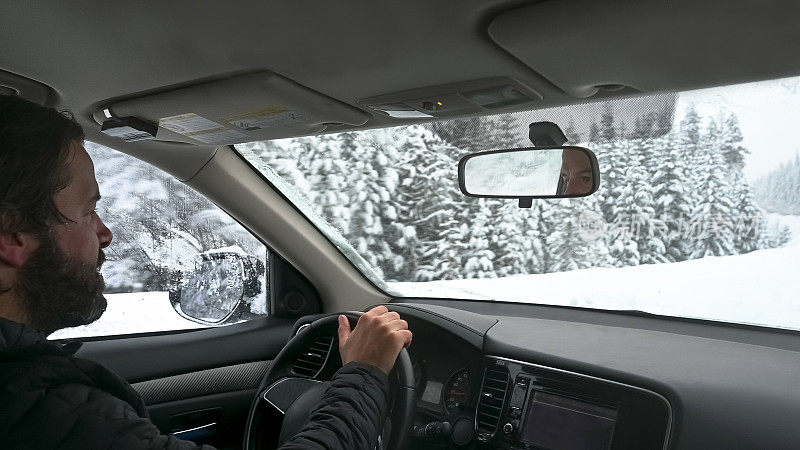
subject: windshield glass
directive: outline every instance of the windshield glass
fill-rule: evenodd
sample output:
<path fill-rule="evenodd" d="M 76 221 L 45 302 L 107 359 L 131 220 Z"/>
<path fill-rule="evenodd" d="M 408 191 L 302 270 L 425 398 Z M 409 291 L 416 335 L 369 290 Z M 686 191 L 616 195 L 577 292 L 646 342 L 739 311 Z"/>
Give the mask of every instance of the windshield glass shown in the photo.
<path fill-rule="evenodd" d="M 800 259 L 800 143 L 794 130 L 800 121 L 800 77 L 671 94 L 653 98 L 655 104 L 675 105 L 642 112 L 621 100 L 417 125 L 236 145 L 238 151 L 293 201 L 375 285 L 394 296 L 465 298 L 640 311 L 658 314 L 800 329 L 800 280 L 793 267 Z M 481 150 L 528 146 L 528 124 L 543 120 L 555 121 L 569 138 L 569 144 L 585 146 L 597 154 L 601 172 L 600 190 L 585 199 L 534 200 L 531 209 L 521 209 L 515 200 L 468 198 L 459 191 L 456 166 L 461 156 Z"/>

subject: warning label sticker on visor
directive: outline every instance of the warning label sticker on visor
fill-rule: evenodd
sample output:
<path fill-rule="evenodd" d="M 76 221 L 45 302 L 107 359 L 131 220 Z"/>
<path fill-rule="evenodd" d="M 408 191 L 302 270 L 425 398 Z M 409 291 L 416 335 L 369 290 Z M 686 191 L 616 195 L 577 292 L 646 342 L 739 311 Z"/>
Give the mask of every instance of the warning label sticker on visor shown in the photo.
<path fill-rule="evenodd" d="M 308 118 L 283 107 L 275 106 L 248 113 L 234 115 L 224 118 L 225 121 L 240 128 L 251 131 L 283 125 L 309 122 Z"/>
<path fill-rule="evenodd" d="M 182 114 L 159 119 L 159 126 L 207 144 L 220 144 L 227 143 L 246 138 L 246 135 L 235 130 L 226 127 L 218 123 L 193 113 Z"/>

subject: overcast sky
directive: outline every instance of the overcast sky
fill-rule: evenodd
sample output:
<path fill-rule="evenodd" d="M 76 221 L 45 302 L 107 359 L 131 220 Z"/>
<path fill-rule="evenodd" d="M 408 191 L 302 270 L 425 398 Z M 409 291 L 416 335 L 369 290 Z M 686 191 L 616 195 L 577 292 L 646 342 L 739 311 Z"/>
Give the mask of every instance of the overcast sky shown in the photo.
<path fill-rule="evenodd" d="M 706 117 L 716 116 L 723 111 L 730 111 L 736 114 L 740 122 L 745 147 L 750 150 L 744 171 L 746 175 L 751 181 L 765 174 L 780 164 L 793 158 L 800 150 L 800 77 L 790 78 L 686 92 L 679 94 L 675 120 L 676 124 L 681 120 L 690 104 L 694 103 L 700 115 Z"/>

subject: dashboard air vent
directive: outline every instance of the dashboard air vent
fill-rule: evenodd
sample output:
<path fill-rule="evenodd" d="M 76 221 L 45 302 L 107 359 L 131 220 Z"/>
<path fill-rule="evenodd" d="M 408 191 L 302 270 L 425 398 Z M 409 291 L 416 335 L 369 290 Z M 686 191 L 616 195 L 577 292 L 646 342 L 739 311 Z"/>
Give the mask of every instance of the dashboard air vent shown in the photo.
<path fill-rule="evenodd" d="M 320 372 L 324 364 L 327 359 L 332 346 L 333 340 L 333 336 L 322 336 L 316 340 L 306 349 L 299 354 L 291 368 L 291 373 L 297 376 L 314 378 Z"/>
<path fill-rule="evenodd" d="M 506 395 L 509 382 L 509 372 L 507 366 L 491 365 L 486 368 L 484 374 L 484 378 L 476 413 L 476 426 L 478 437 L 484 439 L 490 439 L 495 433 L 498 426 Z"/>

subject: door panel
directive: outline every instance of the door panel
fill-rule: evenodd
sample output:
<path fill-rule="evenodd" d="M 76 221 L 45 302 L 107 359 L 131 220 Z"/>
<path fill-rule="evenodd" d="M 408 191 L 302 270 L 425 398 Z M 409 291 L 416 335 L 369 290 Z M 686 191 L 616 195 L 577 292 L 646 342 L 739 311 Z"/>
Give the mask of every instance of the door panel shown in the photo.
<path fill-rule="evenodd" d="M 257 389 L 259 383 L 269 366 L 270 361 L 258 361 L 254 362 L 221 367 L 134 383 L 132 386 L 138 391 L 148 406 L 220 393 Z"/>
<path fill-rule="evenodd" d="M 134 383 L 210 369 L 257 361 L 265 361 L 273 359 L 288 341 L 294 320 L 266 317 L 228 326 L 183 332 L 100 340 L 84 342 L 75 356 L 94 360 L 114 371 L 130 382 Z"/>
<path fill-rule="evenodd" d="M 126 378 L 141 395 L 147 405 L 151 420 L 164 434 L 173 433 L 182 438 L 210 444 L 220 448 L 240 448 L 247 413 L 260 381 L 272 361 L 289 339 L 294 321 L 269 317 L 222 327 L 189 331 L 107 339 L 84 342 L 76 356 L 97 361 Z"/>

